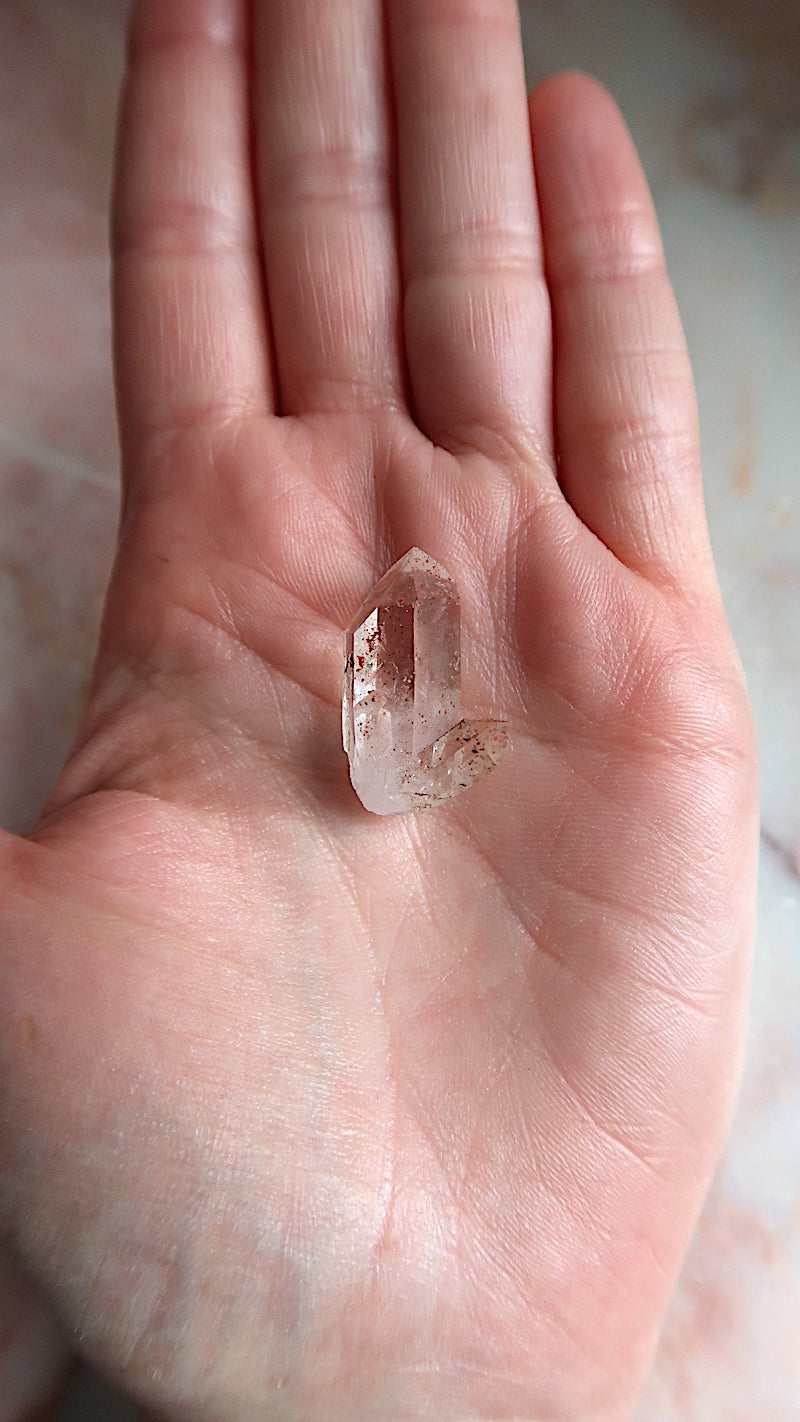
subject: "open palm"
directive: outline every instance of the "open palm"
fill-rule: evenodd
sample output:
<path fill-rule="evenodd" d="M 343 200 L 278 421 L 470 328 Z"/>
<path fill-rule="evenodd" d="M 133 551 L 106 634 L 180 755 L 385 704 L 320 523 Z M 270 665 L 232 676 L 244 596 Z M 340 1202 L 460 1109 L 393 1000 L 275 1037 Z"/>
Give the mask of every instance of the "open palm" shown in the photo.
<path fill-rule="evenodd" d="M 408 1419 L 609 1422 L 630 1417 L 652 1354 L 660 1320 L 723 1138 L 736 1086 L 752 928 L 757 776 L 748 703 L 717 591 L 703 512 L 691 376 L 644 179 L 617 109 L 588 78 L 561 75 L 526 100 L 515 3 L 493 0 L 260 0 L 251 31 L 245 0 L 140 0 L 122 125 L 115 224 L 117 364 L 125 491 L 120 541 L 85 725 L 37 832 L 2 842 L 2 1203 L 10 1239 L 89 1355 L 152 1409 L 188 1422 L 404 1422 Z M 467 710 L 509 720 L 513 744 L 497 771 L 456 801 L 422 814 L 375 818 L 354 797 L 341 744 L 342 629 L 377 577 L 416 544 L 453 573 L 462 596 Z"/>

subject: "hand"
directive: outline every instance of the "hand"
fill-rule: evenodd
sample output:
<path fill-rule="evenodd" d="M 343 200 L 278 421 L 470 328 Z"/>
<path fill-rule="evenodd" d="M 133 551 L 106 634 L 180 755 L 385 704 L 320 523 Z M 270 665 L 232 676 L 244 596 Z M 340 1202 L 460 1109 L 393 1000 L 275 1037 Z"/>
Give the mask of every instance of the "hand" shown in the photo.
<path fill-rule="evenodd" d="M 653 1354 L 657 1330 L 729 1123 L 741 1050 L 753 919 L 757 796 L 753 730 L 741 670 L 723 615 L 704 520 L 692 378 L 645 181 L 617 109 L 596 83 L 575 74 L 550 79 L 527 101 L 513 0 L 389 0 L 386 45 L 378 0 L 261 0 L 250 65 L 244 0 L 139 0 L 122 122 L 114 226 L 116 350 L 125 493 L 121 533 L 86 721 L 36 833 L 1 841 L 2 1214 L 10 1239 L 87 1354 L 148 1407 L 193 1422 L 522 1419 L 609 1422 L 630 1417 Z M 416 543 L 455 575 L 463 598 L 467 708 L 510 720 L 513 747 L 499 769 L 458 800 L 422 815 L 374 818 L 354 798 L 340 741 L 341 631 L 378 575 Z"/>

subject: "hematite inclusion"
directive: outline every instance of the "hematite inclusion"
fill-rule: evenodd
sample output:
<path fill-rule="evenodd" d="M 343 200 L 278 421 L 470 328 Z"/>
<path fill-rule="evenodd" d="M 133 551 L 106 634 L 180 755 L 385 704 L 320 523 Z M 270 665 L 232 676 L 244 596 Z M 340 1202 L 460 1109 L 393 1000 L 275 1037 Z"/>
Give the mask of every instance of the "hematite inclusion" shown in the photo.
<path fill-rule="evenodd" d="M 425 809 L 460 794 L 496 765 L 509 738 L 506 722 L 461 719 L 460 650 L 460 602 L 453 578 L 433 558 L 415 546 L 392 566 L 373 589 L 346 630 L 343 711 L 343 744 L 349 758 L 351 781 L 366 810 L 382 815 Z"/>

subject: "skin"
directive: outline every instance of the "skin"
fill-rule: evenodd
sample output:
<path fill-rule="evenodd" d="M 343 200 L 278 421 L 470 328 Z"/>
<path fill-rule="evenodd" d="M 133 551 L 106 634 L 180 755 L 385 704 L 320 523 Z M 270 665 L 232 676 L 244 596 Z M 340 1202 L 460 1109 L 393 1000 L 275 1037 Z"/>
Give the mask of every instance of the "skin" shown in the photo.
<path fill-rule="evenodd" d="M 513 0 L 388 0 L 384 34 L 379 0 L 267 0 L 254 6 L 252 36 L 238 0 L 141 0 L 135 11 L 120 140 L 114 222 L 116 358 L 125 489 L 120 539 L 85 723 L 40 824 L 29 837 L 0 840 L 0 1201 L 7 1238 L 84 1353 L 149 1409 L 176 1422 L 622 1421 L 631 1417 L 651 1362 L 662 1317 L 729 1124 L 739 1072 L 753 930 L 757 829 L 756 747 L 743 674 L 722 610 L 705 524 L 692 377 L 649 193 L 629 135 L 611 98 L 585 75 L 557 75 L 527 97 Z M 342 629 L 379 574 L 415 543 L 451 570 L 462 594 L 466 708 L 510 720 L 513 744 L 500 767 L 457 801 L 420 815 L 374 818 L 352 794 L 340 740 Z"/>

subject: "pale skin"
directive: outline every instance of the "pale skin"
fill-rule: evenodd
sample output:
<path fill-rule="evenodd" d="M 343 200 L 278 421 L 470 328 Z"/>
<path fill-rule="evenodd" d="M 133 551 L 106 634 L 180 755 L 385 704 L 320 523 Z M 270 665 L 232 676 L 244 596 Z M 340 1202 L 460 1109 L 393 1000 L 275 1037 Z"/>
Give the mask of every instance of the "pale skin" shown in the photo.
<path fill-rule="evenodd" d="M 235 0 L 139 0 L 120 133 L 114 225 L 116 359 L 125 495 L 121 535 L 85 723 L 40 824 L 30 836 L 0 840 L 2 1212 L 9 1243 L 85 1354 L 152 1413 L 179 1422 L 508 1422 L 621 1422 L 632 1417 L 652 1360 L 660 1324 L 730 1121 L 740 1064 L 753 929 L 757 826 L 756 746 L 742 671 L 724 618 L 704 518 L 693 382 L 651 199 L 630 138 L 613 100 L 588 77 L 561 74 L 526 96 L 515 3 L 502 0 L 256 0 L 250 53 L 245 4 Z M 465 699 L 470 714 L 507 718 L 513 743 L 500 767 L 457 801 L 419 815 L 375 818 L 354 798 L 339 737 L 343 628 L 377 577 L 414 544 L 456 576 L 464 604 Z"/>

